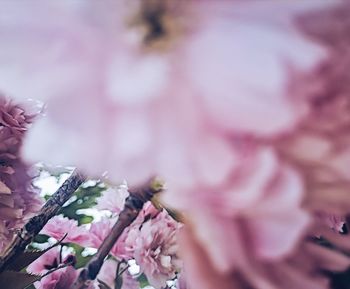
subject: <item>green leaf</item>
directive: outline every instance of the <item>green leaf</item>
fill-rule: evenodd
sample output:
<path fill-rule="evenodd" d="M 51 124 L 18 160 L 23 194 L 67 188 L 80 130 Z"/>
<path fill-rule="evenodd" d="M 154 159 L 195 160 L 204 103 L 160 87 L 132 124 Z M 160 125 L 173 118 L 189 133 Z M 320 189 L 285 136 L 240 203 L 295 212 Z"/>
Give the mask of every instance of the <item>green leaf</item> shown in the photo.
<path fill-rule="evenodd" d="M 90 223 L 93 221 L 93 217 L 82 214 L 77 214 L 77 210 L 90 208 L 96 205 L 96 198 L 100 197 L 103 190 L 105 190 L 102 183 L 98 182 L 91 186 L 82 185 L 75 193 L 73 197 L 68 201 L 68 205 L 64 206 L 60 211 L 63 215 L 71 219 L 74 219 L 78 221 L 79 225 L 84 224 Z"/>
<path fill-rule="evenodd" d="M 80 224 L 88 224 L 92 222 L 94 218 L 92 216 L 84 215 L 80 218 L 79 222 L 80 220 Z"/>
<path fill-rule="evenodd" d="M 80 268 L 85 267 L 85 266 L 90 260 L 93 256 L 93 255 L 86 256 L 82 256 L 82 252 L 83 252 L 85 248 L 76 244 L 70 243 L 68 246 L 74 249 L 76 260 L 75 268 L 79 269 Z"/>
<path fill-rule="evenodd" d="M 47 235 L 39 234 L 37 235 L 36 235 L 33 242 L 38 243 L 46 243 L 48 241 L 49 237 Z"/>
<path fill-rule="evenodd" d="M 25 288 L 29 286 L 35 282 L 41 279 L 41 276 L 31 274 L 22 272 L 6 271 L 5 271 L 0 274 L 0 284 L 3 286 L 6 284 L 6 288 L 17 289 L 21 289 Z"/>
<path fill-rule="evenodd" d="M 145 275 L 143 274 L 141 274 L 137 279 L 139 282 L 141 288 L 145 287 L 149 285 L 149 283 Z"/>

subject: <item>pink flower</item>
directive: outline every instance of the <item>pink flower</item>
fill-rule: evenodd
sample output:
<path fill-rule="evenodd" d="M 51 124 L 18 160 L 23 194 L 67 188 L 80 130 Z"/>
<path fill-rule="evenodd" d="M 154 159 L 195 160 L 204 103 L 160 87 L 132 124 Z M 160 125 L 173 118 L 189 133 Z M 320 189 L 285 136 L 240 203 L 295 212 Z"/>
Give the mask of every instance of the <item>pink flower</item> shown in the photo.
<path fill-rule="evenodd" d="M 51 269 L 56 268 L 60 263 L 59 259 L 59 254 L 60 252 L 58 247 L 54 247 L 45 253 L 40 257 L 28 266 L 27 271 L 33 273 L 37 274 L 41 274 L 46 272 Z"/>
<path fill-rule="evenodd" d="M 59 216 L 55 216 L 47 223 L 40 233 L 45 234 L 56 239 L 56 240 L 60 240 L 63 236 L 67 234 L 63 242 L 69 242 L 73 243 L 78 244 L 85 247 L 99 248 L 102 243 L 111 231 L 112 227 L 116 220 L 114 219 L 109 219 L 105 218 L 98 222 L 92 223 L 90 228 L 88 231 L 85 226 L 79 226 L 75 220 L 71 220 L 65 217 Z M 127 229 L 118 240 L 112 249 L 110 253 L 114 256 L 123 259 L 130 259 L 130 254 L 126 251 L 125 244 L 125 239 L 127 235 Z"/>
<path fill-rule="evenodd" d="M 293 20 L 302 12 L 325 5 L 321 3 L 267 4 L 219 1 L 212 2 L 188 1 L 182 6 L 159 4 L 161 7 L 152 7 L 138 3 L 132 4 L 111 1 L 99 4 L 87 2 L 76 4 L 43 2 L 39 5 L 4 5 L 0 15 L 0 36 L 4 44 L 0 52 L 0 62 L 4 63 L 0 72 L 0 86 L 16 97 L 31 96 L 47 100 L 47 116 L 37 123 L 27 139 L 25 153 L 29 159 L 64 165 L 73 165 L 97 176 L 108 169 L 111 179 L 117 182 L 125 178 L 133 184 L 139 183 L 155 174 L 160 174 L 169 180 L 169 187 L 179 189 L 197 186 L 211 186 L 223 181 L 232 168 L 230 137 L 238 132 L 264 136 L 271 136 L 291 130 L 308 109 L 305 102 L 291 95 L 289 89 L 290 76 L 310 70 L 323 55 L 321 49 L 298 32 Z M 166 18 L 160 33 L 154 32 L 148 18 Z M 151 17 L 144 17 L 151 11 L 161 11 Z M 59 139 L 61 146 L 55 145 Z"/>
<path fill-rule="evenodd" d="M 110 232 L 113 225 L 113 221 L 110 219 L 105 218 L 101 220 L 102 221 L 92 223 L 89 231 L 90 237 L 90 246 L 96 248 L 98 248 L 101 244 L 105 238 L 105 237 L 109 235 Z"/>
<path fill-rule="evenodd" d="M 124 184 L 119 186 L 119 187 L 115 189 L 113 188 L 109 188 L 103 192 L 102 196 L 97 199 L 97 204 L 96 208 L 100 210 L 108 210 L 115 214 L 119 214 L 124 207 L 125 201 L 125 200 L 129 195 L 128 189 L 126 184 Z"/>
<path fill-rule="evenodd" d="M 161 211 L 161 209 L 157 209 L 152 203 L 153 202 L 149 201 L 145 203 L 143 207 L 139 213 L 137 217 L 131 225 L 129 229 L 138 228 L 145 222 L 156 217 Z"/>
<path fill-rule="evenodd" d="M 73 268 L 72 264 L 64 268 L 56 270 L 44 277 L 39 281 L 34 284 L 36 289 L 64 289 L 69 288 L 78 276 L 78 271 Z M 27 271 L 31 273 L 39 274 L 43 274 L 50 270 L 57 268 L 61 264 L 74 261 L 73 255 L 68 255 L 63 261 L 58 247 L 54 247 L 40 257 L 28 266 Z"/>
<path fill-rule="evenodd" d="M 109 219 L 105 218 L 100 221 L 92 223 L 89 232 L 89 241 L 87 246 L 95 248 L 99 248 L 104 240 L 110 233 L 113 226 L 116 221 L 115 219 Z M 128 229 L 126 229 L 111 250 L 111 254 L 116 257 L 122 259 L 130 259 L 130 253 L 126 251 L 125 244 L 125 240 L 128 233 Z"/>
<path fill-rule="evenodd" d="M 25 222 L 29 218 L 40 209 L 42 202 L 37 189 L 32 186 L 33 173 L 32 169 L 21 159 L 20 152 L 22 148 L 22 142 L 28 128 L 34 119 L 35 113 L 33 112 L 34 106 L 30 103 L 23 103 L 22 106 L 15 104 L 5 97 L 0 94 L 0 252 L 5 248 L 7 244 L 12 238 L 16 230 L 20 228 Z"/>
<path fill-rule="evenodd" d="M 151 218 L 155 218 L 160 212 L 153 206 L 151 202 L 147 202 L 144 207 L 139 214 L 132 224 L 127 228 L 126 228 L 121 236 L 113 247 L 110 253 L 115 257 L 122 259 L 128 260 L 134 257 L 128 245 L 130 246 L 130 239 L 129 235 L 138 230 L 143 224 L 145 222 Z M 109 234 L 114 224 L 117 220 L 117 218 L 103 218 L 101 221 L 92 223 L 89 232 L 89 241 L 80 244 L 95 248 L 99 248 L 103 241 Z M 114 195 L 115 191 L 110 190 L 105 192 L 107 192 L 107 196 L 101 196 L 105 200 L 109 199 L 110 200 L 104 203 L 105 208 L 110 206 L 114 213 L 118 210 L 115 203 L 108 195 Z M 128 194 L 127 190 L 123 188 L 121 194 Z M 129 238 L 129 243 L 127 246 L 126 241 Z M 123 202 L 126 200 L 124 198 Z"/>
<path fill-rule="evenodd" d="M 40 285 L 35 287 L 38 289 L 65 289 L 70 288 L 70 287 L 75 281 L 78 276 L 79 275 L 77 270 L 76 270 L 71 266 L 69 266 L 55 271 L 46 276 L 40 281 Z"/>
<path fill-rule="evenodd" d="M 175 277 L 175 273 L 181 268 L 181 263 L 177 255 L 178 248 L 177 239 L 177 235 L 180 225 L 176 222 L 164 211 L 163 211 L 154 218 L 142 224 L 142 226 L 131 229 L 126 239 L 126 245 L 128 250 L 132 252 L 133 257 L 136 261 L 152 286 L 159 289 L 165 286 L 167 281 Z"/>
<path fill-rule="evenodd" d="M 63 242 L 70 242 L 79 244 L 83 246 L 89 242 L 89 234 L 87 230 L 83 227 L 78 225 L 76 220 L 69 219 L 60 215 L 61 216 L 56 216 L 49 220 L 45 226 L 40 233 L 47 235 L 56 239 L 57 240 L 61 239 L 67 234 Z"/>

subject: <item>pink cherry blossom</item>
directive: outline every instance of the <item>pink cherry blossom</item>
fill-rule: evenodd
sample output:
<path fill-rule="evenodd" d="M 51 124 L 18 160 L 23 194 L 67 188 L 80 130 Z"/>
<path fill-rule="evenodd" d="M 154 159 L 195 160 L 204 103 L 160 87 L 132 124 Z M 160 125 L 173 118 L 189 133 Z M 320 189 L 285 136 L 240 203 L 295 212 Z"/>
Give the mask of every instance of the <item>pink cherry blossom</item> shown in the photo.
<path fill-rule="evenodd" d="M 34 171 L 22 159 L 20 153 L 24 136 L 33 120 L 35 115 L 35 104 L 26 102 L 19 105 L 11 101 L 6 97 L 0 94 L 0 253 L 14 235 L 16 229 L 19 229 L 25 222 L 29 218 L 41 208 L 42 201 L 39 195 L 38 189 L 33 187 L 32 182 Z"/>
<path fill-rule="evenodd" d="M 71 264 L 64 268 L 56 270 L 44 277 L 39 281 L 34 283 L 36 289 L 64 289 L 68 288 L 74 282 L 78 275 L 78 272 Z M 67 256 L 63 261 L 61 253 L 58 247 L 54 247 L 45 253 L 40 257 L 28 266 L 27 270 L 28 272 L 38 274 L 38 275 L 46 273 L 50 270 L 57 268 L 61 264 L 66 264 L 72 261 L 71 255 Z"/>
<path fill-rule="evenodd" d="M 116 188 L 109 188 L 105 190 L 102 194 L 102 196 L 97 199 L 97 204 L 96 208 L 100 210 L 108 210 L 115 214 L 119 214 L 124 207 L 125 201 L 125 200 L 129 195 L 128 189 L 126 184 L 123 184 Z"/>
<path fill-rule="evenodd" d="M 79 244 L 83 245 L 88 243 L 89 241 L 88 231 L 82 226 L 78 226 L 78 222 L 76 220 L 68 219 L 67 217 L 59 216 L 55 216 L 47 222 L 47 223 L 40 233 L 47 235 L 56 239 L 57 240 L 61 239 L 67 234 L 63 242 L 70 242 Z"/>
<path fill-rule="evenodd" d="M 89 232 L 89 240 L 87 246 L 95 248 L 99 248 L 103 241 L 110 233 L 113 226 L 116 221 L 115 219 L 109 219 L 105 218 L 100 221 L 92 223 Z M 128 233 L 128 229 L 126 229 L 111 250 L 111 254 L 116 257 L 122 259 L 130 259 L 131 256 L 129 252 L 127 252 L 125 245 L 125 240 Z"/>
<path fill-rule="evenodd" d="M 46 276 L 40 281 L 40 285 L 35 288 L 39 289 L 66 289 L 70 287 L 74 282 L 78 276 L 79 272 L 72 267 L 73 266 L 69 266 L 64 268 L 55 271 Z"/>
<path fill-rule="evenodd" d="M 90 246 L 96 248 L 100 246 L 104 239 L 110 232 L 113 225 L 113 220 L 107 218 L 103 218 L 101 221 L 92 223 L 90 229 L 89 228 L 90 238 Z"/>
<path fill-rule="evenodd" d="M 131 250 L 127 248 L 126 240 L 128 237 L 129 247 L 132 242 L 128 234 L 132 234 L 132 231 L 137 230 L 148 220 L 156 217 L 161 212 L 153 206 L 151 202 L 147 202 L 133 223 L 127 228 L 126 228 L 121 236 L 113 247 L 110 253 L 117 258 L 129 260 L 133 257 Z M 104 218 L 100 221 L 92 223 L 89 231 L 88 242 L 76 242 L 79 244 L 84 246 L 84 245 L 95 248 L 99 248 L 103 241 L 108 235 L 117 219 L 118 218 Z M 129 194 L 126 187 L 122 186 L 116 191 L 112 189 L 106 190 L 98 201 L 97 207 L 101 209 L 110 209 L 114 213 L 120 212 L 121 209 L 118 204 L 125 202 L 125 199 Z M 120 195 L 115 196 L 119 191 Z M 113 197 L 118 200 L 113 200 Z"/>
<path fill-rule="evenodd" d="M 27 271 L 33 273 L 39 274 L 47 272 L 49 270 L 54 268 L 58 266 L 60 262 L 59 259 L 59 248 L 57 247 L 53 247 L 55 248 L 50 249 L 27 267 Z"/>
<path fill-rule="evenodd" d="M 62 238 L 67 234 L 63 242 L 69 242 L 77 244 L 81 246 L 85 246 L 95 248 L 99 248 L 102 243 L 111 231 L 112 227 L 115 222 L 115 218 L 111 219 L 105 218 L 100 221 L 92 223 L 89 230 L 84 226 L 78 226 L 77 221 L 69 219 L 66 217 L 58 216 L 53 217 L 55 218 L 50 219 L 40 233 L 45 234 L 58 240 Z M 128 252 L 126 252 L 125 244 L 124 244 L 127 233 L 127 230 L 119 239 L 112 249 L 111 254 L 118 258 L 125 259 L 129 259 L 130 257 Z"/>
<path fill-rule="evenodd" d="M 130 226 L 130 229 L 137 228 L 141 227 L 143 224 L 144 223 L 151 219 L 158 217 L 156 216 L 162 212 L 162 209 L 157 209 L 153 204 L 151 201 L 149 201 L 145 203 L 143 207 L 139 213 L 137 217 Z"/>
<path fill-rule="evenodd" d="M 177 237 L 178 230 L 180 227 L 179 223 L 175 222 L 164 210 L 154 218 L 142 224 L 142 226 L 131 229 L 126 239 L 126 245 L 129 251 L 131 251 L 133 256 L 150 283 L 155 288 L 159 289 L 165 286 L 167 281 L 175 277 L 175 273 L 181 268 L 181 262 L 176 254 L 178 250 Z"/>

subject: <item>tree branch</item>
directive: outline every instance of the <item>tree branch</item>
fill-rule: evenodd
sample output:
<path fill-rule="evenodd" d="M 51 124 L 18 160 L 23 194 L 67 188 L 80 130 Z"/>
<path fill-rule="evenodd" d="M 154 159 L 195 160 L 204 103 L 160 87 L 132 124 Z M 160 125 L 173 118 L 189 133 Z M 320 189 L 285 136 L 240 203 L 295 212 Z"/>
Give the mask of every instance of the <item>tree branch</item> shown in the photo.
<path fill-rule="evenodd" d="M 88 288 L 90 282 L 96 278 L 103 264 L 104 260 L 116 242 L 123 232 L 136 218 L 146 202 L 152 199 L 154 195 L 162 190 L 162 185 L 154 180 L 152 180 L 148 185 L 132 192 L 126 200 L 124 208 L 121 212 L 109 235 L 105 239 L 99 248 L 95 256 L 90 260 L 86 266 L 81 272 L 77 280 L 73 285 L 72 289 L 81 289 Z"/>
<path fill-rule="evenodd" d="M 28 244 L 30 244 L 34 237 L 38 234 L 48 221 L 50 219 L 57 214 L 57 213 L 64 204 L 73 194 L 81 184 L 85 181 L 85 177 L 79 173 L 75 170 L 70 176 L 62 185 L 47 201 L 40 211 L 39 214 L 33 217 L 28 221 L 10 244 L 4 253 L 0 258 L 0 272 L 3 272 L 25 249 Z"/>

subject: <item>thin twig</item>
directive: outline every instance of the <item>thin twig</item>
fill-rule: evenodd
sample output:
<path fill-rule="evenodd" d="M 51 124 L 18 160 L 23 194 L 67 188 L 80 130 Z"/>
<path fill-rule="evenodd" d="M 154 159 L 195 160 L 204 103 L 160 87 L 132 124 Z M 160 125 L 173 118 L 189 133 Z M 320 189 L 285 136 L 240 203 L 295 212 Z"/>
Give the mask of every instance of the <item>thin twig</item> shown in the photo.
<path fill-rule="evenodd" d="M 146 202 L 152 199 L 154 195 L 162 190 L 162 185 L 158 182 L 152 180 L 148 185 L 129 193 L 131 194 L 126 200 L 125 205 L 110 233 L 104 240 L 95 256 L 90 260 L 86 266 L 81 272 L 78 278 L 71 288 L 74 289 L 81 289 L 88 288 L 90 282 L 95 279 L 100 270 L 105 259 L 108 254 L 116 242 L 123 232 L 136 218 Z"/>
<path fill-rule="evenodd" d="M 118 275 L 119 276 L 121 276 L 128 268 L 129 270 L 129 265 L 128 265 L 121 270 L 120 271 Z"/>
<path fill-rule="evenodd" d="M 38 215 L 35 216 L 28 220 L 28 221 L 10 244 L 4 253 L 0 258 L 0 272 L 2 272 L 24 251 L 26 247 L 42 229 L 48 221 L 50 219 L 57 214 L 57 213 L 68 199 L 70 198 L 80 185 L 85 181 L 85 177 L 78 172 L 74 171 L 70 176 L 62 185 L 47 201 L 41 209 Z"/>

